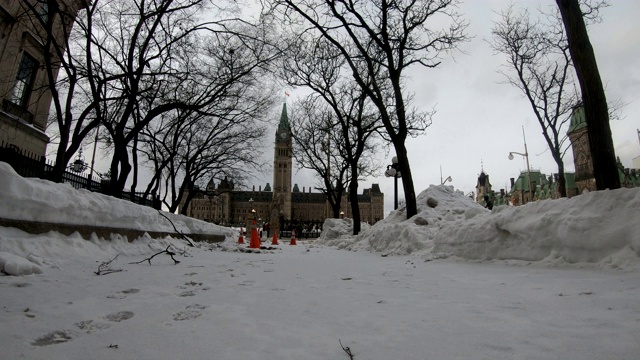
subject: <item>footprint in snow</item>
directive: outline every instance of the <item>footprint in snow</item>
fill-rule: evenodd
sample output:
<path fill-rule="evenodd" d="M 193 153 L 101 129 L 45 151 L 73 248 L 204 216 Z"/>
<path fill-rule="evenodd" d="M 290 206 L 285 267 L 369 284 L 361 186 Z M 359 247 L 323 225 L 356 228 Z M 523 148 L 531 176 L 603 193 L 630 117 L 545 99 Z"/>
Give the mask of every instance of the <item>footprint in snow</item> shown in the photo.
<path fill-rule="evenodd" d="M 130 311 L 121 311 L 119 312 L 113 313 L 105 315 L 104 318 L 109 321 L 115 322 L 119 322 L 132 318 L 134 315 L 134 313 Z"/>
<path fill-rule="evenodd" d="M 203 314 L 202 310 L 206 309 L 206 306 L 197 304 L 192 305 L 185 306 L 185 310 L 179 312 L 173 315 L 174 321 L 181 321 L 195 319 L 199 317 Z"/>
<path fill-rule="evenodd" d="M 45 346 L 63 343 L 73 340 L 74 336 L 76 335 L 74 331 L 70 330 L 56 330 L 34 340 L 31 344 L 35 346 Z"/>
<path fill-rule="evenodd" d="M 123 299 L 127 297 L 127 295 L 134 294 L 138 293 L 140 290 L 135 288 L 130 288 L 132 289 L 128 289 L 120 291 L 117 294 L 113 295 L 108 295 L 107 298 L 118 299 Z"/>
<path fill-rule="evenodd" d="M 112 326 L 111 325 L 107 323 L 99 322 L 91 320 L 86 320 L 73 324 L 76 326 L 81 330 L 85 331 L 87 333 L 92 333 L 96 331 L 103 330 L 108 328 Z"/>

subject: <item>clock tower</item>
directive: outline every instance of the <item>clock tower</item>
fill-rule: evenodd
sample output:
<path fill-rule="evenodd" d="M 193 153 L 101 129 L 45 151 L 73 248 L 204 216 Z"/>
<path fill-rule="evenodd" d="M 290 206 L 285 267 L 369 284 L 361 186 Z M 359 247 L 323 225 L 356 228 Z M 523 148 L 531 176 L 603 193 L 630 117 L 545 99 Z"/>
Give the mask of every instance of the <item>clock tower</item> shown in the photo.
<path fill-rule="evenodd" d="M 287 113 L 286 102 L 283 106 L 279 124 L 275 136 L 274 159 L 273 201 L 274 209 L 278 210 L 278 218 L 283 217 L 285 221 L 291 221 L 291 212 L 292 206 L 291 202 L 292 186 L 292 138 Z M 273 225 L 273 211 L 271 221 Z"/>

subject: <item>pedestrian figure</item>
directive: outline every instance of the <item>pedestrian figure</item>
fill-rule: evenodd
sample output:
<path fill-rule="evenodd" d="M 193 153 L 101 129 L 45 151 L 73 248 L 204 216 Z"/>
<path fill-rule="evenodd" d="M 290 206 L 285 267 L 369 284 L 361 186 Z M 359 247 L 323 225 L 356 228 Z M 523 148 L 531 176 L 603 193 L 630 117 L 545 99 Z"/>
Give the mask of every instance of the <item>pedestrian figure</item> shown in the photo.
<path fill-rule="evenodd" d="M 485 207 L 489 209 L 490 210 L 492 210 L 493 206 L 493 202 L 490 200 L 488 195 L 484 195 Z"/>

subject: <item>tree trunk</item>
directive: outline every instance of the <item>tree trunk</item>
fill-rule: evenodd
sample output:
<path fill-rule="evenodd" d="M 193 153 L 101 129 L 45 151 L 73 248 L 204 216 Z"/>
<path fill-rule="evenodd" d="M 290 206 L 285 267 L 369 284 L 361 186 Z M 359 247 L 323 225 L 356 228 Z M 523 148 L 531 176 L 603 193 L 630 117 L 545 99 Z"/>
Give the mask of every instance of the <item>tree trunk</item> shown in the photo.
<path fill-rule="evenodd" d="M 564 168 L 564 163 L 559 161 L 558 166 L 558 188 L 560 195 L 560 197 L 567 197 L 566 182 L 566 180 Z"/>
<path fill-rule="evenodd" d="M 358 200 L 358 183 L 357 179 L 358 177 L 357 170 L 357 166 L 352 166 L 352 171 L 351 180 L 349 186 L 349 197 L 351 204 L 352 215 L 353 225 L 353 235 L 358 235 L 361 230 L 361 217 L 359 205 Z"/>
<path fill-rule="evenodd" d="M 133 179 L 131 187 L 131 194 L 133 200 L 135 193 L 137 185 L 138 173 L 138 159 L 137 152 L 138 140 L 138 136 L 137 134 L 134 136 L 132 150 L 133 172 Z"/>
<path fill-rule="evenodd" d="M 129 162 L 127 149 L 124 137 L 115 135 L 113 138 L 113 155 L 111 163 L 111 177 L 109 195 L 119 198 L 122 198 L 122 194 L 126 183 L 127 178 L 131 170 L 131 166 Z"/>
<path fill-rule="evenodd" d="M 586 119 L 590 149 L 597 190 L 614 189 L 620 188 L 620 182 L 617 168 L 615 152 L 610 127 L 606 98 L 592 46 L 589 39 L 582 12 L 578 0 L 556 0 L 561 14 L 568 40 L 569 48 L 581 89 Z"/>
<path fill-rule="evenodd" d="M 51 173 L 48 174 L 47 179 L 48 180 L 58 183 L 63 183 L 63 176 L 67 166 L 68 162 L 66 158 L 67 147 L 69 143 L 69 132 L 60 132 L 60 139 L 56 154 L 56 158 L 55 163 L 52 169 Z"/>
<path fill-rule="evenodd" d="M 417 202 L 411 173 L 406 148 L 404 142 L 395 144 L 394 145 L 401 175 L 406 205 L 406 217 L 408 219 L 417 214 Z"/>

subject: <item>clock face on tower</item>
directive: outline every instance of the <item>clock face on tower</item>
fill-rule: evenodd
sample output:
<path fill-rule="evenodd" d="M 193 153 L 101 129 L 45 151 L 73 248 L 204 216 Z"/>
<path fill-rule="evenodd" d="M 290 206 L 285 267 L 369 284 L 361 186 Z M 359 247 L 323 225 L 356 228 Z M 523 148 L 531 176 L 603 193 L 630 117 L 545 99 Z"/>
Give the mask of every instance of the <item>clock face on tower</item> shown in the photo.
<path fill-rule="evenodd" d="M 287 135 L 287 133 L 285 132 L 281 132 L 279 135 L 281 139 L 286 139 Z"/>

